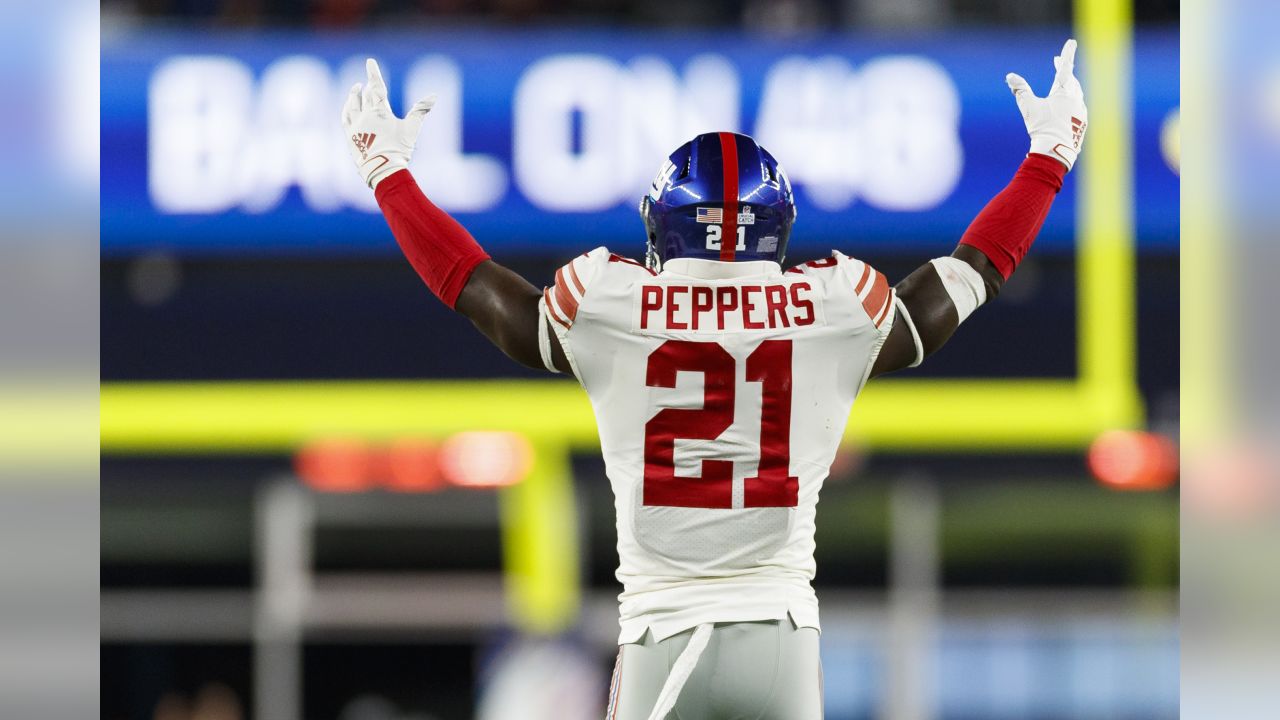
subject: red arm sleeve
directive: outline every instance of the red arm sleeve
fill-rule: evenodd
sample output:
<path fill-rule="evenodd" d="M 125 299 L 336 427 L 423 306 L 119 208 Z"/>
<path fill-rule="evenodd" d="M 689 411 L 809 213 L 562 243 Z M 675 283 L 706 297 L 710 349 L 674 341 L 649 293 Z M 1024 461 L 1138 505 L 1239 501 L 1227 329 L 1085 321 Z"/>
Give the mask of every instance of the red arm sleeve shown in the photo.
<path fill-rule="evenodd" d="M 984 254 L 1005 279 L 1009 277 L 1032 245 L 1063 182 L 1067 169 L 1062 162 L 1044 155 L 1029 154 L 1009 184 L 987 204 L 970 225 L 959 243 L 975 247 Z"/>
<path fill-rule="evenodd" d="M 451 309 L 475 267 L 490 257 L 459 223 L 427 199 L 408 170 L 400 170 L 379 182 L 375 191 L 376 199 L 393 234 L 406 257 L 428 287 Z"/>

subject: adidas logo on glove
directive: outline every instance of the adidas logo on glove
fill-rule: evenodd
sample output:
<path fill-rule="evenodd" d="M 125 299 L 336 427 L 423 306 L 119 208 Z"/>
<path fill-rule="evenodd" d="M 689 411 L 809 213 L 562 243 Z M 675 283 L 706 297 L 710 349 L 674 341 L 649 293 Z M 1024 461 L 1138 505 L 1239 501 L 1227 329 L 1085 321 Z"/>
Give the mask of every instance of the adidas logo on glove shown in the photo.
<path fill-rule="evenodd" d="M 367 160 L 367 152 L 376 137 L 374 133 L 358 133 L 351 136 L 352 141 L 360 152 L 362 159 Z"/>

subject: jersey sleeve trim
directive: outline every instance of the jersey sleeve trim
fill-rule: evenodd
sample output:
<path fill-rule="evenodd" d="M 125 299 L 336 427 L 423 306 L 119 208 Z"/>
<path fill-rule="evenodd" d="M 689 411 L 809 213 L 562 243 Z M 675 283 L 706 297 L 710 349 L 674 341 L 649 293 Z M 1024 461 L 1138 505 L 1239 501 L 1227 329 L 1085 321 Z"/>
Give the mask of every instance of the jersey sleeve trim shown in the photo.
<path fill-rule="evenodd" d="M 548 305 L 544 302 L 538 302 L 539 319 L 538 336 L 540 358 L 545 368 L 551 372 L 559 374 L 560 370 L 555 366 L 550 342 L 551 322 L 548 315 Z"/>
<path fill-rule="evenodd" d="M 905 324 L 911 335 L 916 352 L 915 358 L 908 368 L 918 367 L 924 359 L 924 346 L 909 310 L 901 299 L 897 297 L 895 291 L 893 302 L 896 314 Z"/>
<path fill-rule="evenodd" d="M 548 316 L 560 325 L 566 330 L 571 327 L 571 321 L 566 319 L 556 306 L 549 288 L 544 288 L 543 293 L 543 303 L 546 307 Z"/>
<path fill-rule="evenodd" d="M 813 270 L 832 268 L 837 275 L 845 279 L 840 282 L 849 282 L 865 313 L 877 330 L 887 332 L 896 293 L 889 284 L 885 276 L 864 262 L 835 251 L 830 257 L 808 262 L 786 271 L 803 274 L 813 274 Z"/>
<path fill-rule="evenodd" d="M 556 281 L 554 287 L 554 298 L 558 309 L 563 317 L 567 319 L 570 325 L 576 318 L 583 293 L 581 289 L 573 288 L 568 281 L 563 267 L 556 271 Z M 567 266 L 572 272 L 572 264 Z M 576 286 L 581 287 L 580 281 Z"/>
<path fill-rule="evenodd" d="M 896 293 L 891 288 L 886 315 L 883 319 L 881 325 L 877 325 L 877 332 L 873 347 L 861 380 L 856 393 L 860 394 L 868 381 L 875 366 L 879 356 L 898 318 L 896 310 Z"/>
<path fill-rule="evenodd" d="M 570 331 L 578 320 L 592 283 L 613 258 L 606 248 L 600 247 L 572 259 L 556 271 L 554 284 L 543 289 L 539 304 L 540 314 L 549 320 L 539 320 L 554 333 L 575 376 L 582 381 L 570 342 Z M 548 353 L 544 360 L 545 365 L 550 354 L 550 339 L 548 335 Z"/>
<path fill-rule="evenodd" d="M 556 308 L 553 294 L 549 288 L 544 288 L 542 298 L 539 303 L 539 322 L 543 324 L 539 329 L 541 334 L 548 328 L 555 334 L 561 349 L 570 366 L 574 376 L 581 382 L 582 378 L 571 345 L 569 335 L 571 323 L 562 317 Z M 549 369 L 554 369 L 551 357 L 550 339 L 548 335 L 546 350 L 542 360 Z M 549 323 L 545 318 L 551 319 Z"/>
<path fill-rule="evenodd" d="M 862 262 L 863 271 L 855 287 L 855 292 L 858 296 L 867 314 L 872 320 L 877 329 L 881 328 L 888 316 L 892 305 L 893 293 L 884 275 L 867 264 Z"/>
<path fill-rule="evenodd" d="M 601 273 L 609 262 L 613 262 L 616 256 L 611 255 L 605 248 L 601 247 L 579 256 L 567 263 L 556 271 L 554 285 L 544 289 L 543 302 L 547 305 L 549 316 L 563 327 L 571 328 L 578 318 L 579 313 L 593 282 Z"/>

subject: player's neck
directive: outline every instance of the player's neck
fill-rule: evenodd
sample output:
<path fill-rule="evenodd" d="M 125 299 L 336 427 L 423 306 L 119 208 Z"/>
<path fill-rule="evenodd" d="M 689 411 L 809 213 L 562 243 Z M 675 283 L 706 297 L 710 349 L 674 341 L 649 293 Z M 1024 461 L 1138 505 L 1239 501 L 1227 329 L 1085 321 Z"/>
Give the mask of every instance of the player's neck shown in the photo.
<path fill-rule="evenodd" d="M 663 274 L 667 273 L 709 280 L 729 279 L 765 275 L 776 275 L 782 273 L 779 264 L 771 261 L 754 261 L 732 262 L 692 258 L 674 258 L 663 263 Z"/>

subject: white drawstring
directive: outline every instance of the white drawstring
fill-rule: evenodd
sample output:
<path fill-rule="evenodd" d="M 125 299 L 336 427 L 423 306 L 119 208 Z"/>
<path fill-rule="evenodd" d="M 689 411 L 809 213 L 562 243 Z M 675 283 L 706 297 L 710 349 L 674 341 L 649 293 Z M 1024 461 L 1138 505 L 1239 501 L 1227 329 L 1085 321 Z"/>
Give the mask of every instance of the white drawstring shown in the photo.
<path fill-rule="evenodd" d="M 686 647 L 676 660 L 662 688 L 648 720 L 662 720 L 674 706 L 683 688 L 709 642 L 713 624 L 705 623 L 696 627 Z"/>

